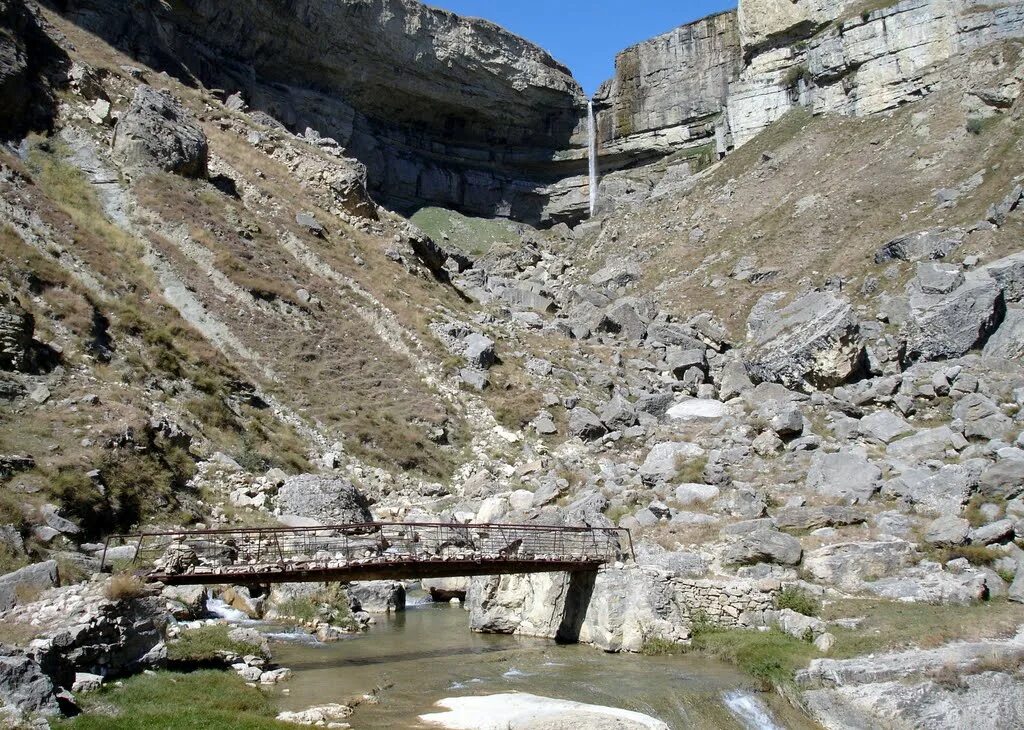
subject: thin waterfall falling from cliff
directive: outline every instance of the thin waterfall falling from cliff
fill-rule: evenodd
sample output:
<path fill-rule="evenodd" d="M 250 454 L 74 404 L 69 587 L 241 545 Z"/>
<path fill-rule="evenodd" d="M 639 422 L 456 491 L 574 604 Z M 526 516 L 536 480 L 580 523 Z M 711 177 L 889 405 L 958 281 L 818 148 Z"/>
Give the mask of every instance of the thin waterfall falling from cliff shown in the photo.
<path fill-rule="evenodd" d="M 589 168 L 589 213 L 592 218 L 596 210 L 598 187 L 597 146 L 597 130 L 593 102 L 588 100 L 588 146 Z"/>

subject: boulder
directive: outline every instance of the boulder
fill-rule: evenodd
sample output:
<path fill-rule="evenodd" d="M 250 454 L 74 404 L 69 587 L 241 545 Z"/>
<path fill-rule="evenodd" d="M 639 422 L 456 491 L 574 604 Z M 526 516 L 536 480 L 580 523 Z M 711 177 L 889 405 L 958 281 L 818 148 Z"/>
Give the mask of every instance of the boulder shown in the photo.
<path fill-rule="evenodd" d="M 952 413 L 953 417 L 963 422 L 964 426 L 964 435 L 968 438 L 982 438 L 986 440 L 1003 438 L 1013 424 L 1013 420 L 1006 416 L 993 401 L 980 393 L 970 393 L 959 400 L 953 408 Z"/>
<path fill-rule="evenodd" d="M 717 498 L 720 494 L 720 490 L 717 486 L 705 484 L 692 483 L 688 483 L 677 486 L 674 492 L 675 499 L 682 507 L 688 507 L 709 502 Z"/>
<path fill-rule="evenodd" d="M 988 497 L 999 497 L 1009 500 L 1024 494 L 1024 459 L 1001 459 L 984 470 L 979 478 L 978 487 L 979 492 Z"/>
<path fill-rule="evenodd" d="M 13 707 L 17 712 L 25 714 L 57 715 L 60 711 L 54 685 L 35 658 L 18 649 L 0 645 L 0 707 L 5 706 Z"/>
<path fill-rule="evenodd" d="M 351 599 L 360 607 L 353 610 L 360 610 L 370 613 L 395 613 L 404 611 L 406 606 L 406 593 L 405 586 L 400 581 L 376 581 L 354 582 L 348 585 L 347 591 Z"/>
<path fill-rule="evenodd" d="M 704 455 L 704 450 L 696 444 L 685 442 L 663 442 L 655 445 L 648 454 L 639 471 L 641 477 L 645 483 L 652 484 L 668 481 L 674 478 L 687 459 L 696 459 Z"/>
<path fill-rule="evenodd" d="M 895 497 L 914 507 L 920 512 L 937 515 L 944 514 L 959 514 L 963 507 L 968 501 L 978 481 L 977 472 L 961 465 L 944 465 L 937 469 L 925 467 L 907 469 L 883 485 L 882 494 L 887 497 Z"/>
<path fill-rule="evenodd" d="M 1019 303 L 1024 301 L 1024 252 L 1018 252 L 983 267 L 982 271 L 994 280 L 1001 291 L 1004 299 L 1008 303 Z"/>
<path fill-rule="evenodd" d="M 857 591 L 862 589 L 864 581 L 889 577 L 916 563 L 919 557 L 915 547 L 912 543 L 901 540 L 837 543 L 825 546 L 804 553 L 803 568 L 811 578 L 817 582 L 827 584 L 845 591 Z"/>
<path fill-rule="evenodd" d="M 998 328 L 985 344 L 983 351 L 984 356 L 1011 360 L 1024 358 L 1024 309 L 1018 308 L 1012 308 L 1007 310 L 1005 318 Z"/>
<path fill-rule="evenodd" d="M 598 416 L 588 409 L 581 407 L 576 407 L 570 412 L 568 424 L 569 433 L 584 440 L 593 440 L 602 436 L 607 433 L 607 429 Z"/>
<path fill-rule="evenodd" d="M 869 461 L 862 450 L 847 448 L 835 453 L 815 452 L 806 479 L 806 486 L 824 497 L 842 500 L 851 503 L 864 503 L 879 489 L 882 472 L 878 467 Z"/>
<path fill-rule="evenodd" d="M 1015 577 L 1009 589 L 1008 596 L 1009 600 L 1019 603 L 1024 603 L 1024 560 L 1019 560 Z"/>
<path fill-rule="evenodd" d="M 867 591 L 886 599 L 904 602 L 920 602 L 941 605 L 968 605 L 985 599 L 988 595 L 985 573 L 977 571 L 970 571 L 958 574 L 943 570 L 939 564 L 931 563 L 918 568 L 912 568 L 896 576 L 868 582 L 864 586 Z"/>
<path fill-rule="evenodd" d="M 898 438 L 914 431 L 914 427 L 904 419 L 887 410 L 880 410 L 862 418 L 858 424 L 858 431 L 867 439 L 883 444 L 888 444 Z"/>
<path fill-rule="evenodd" d="M 782 296 L 770 293 L 755 306 L 748 321 L 748 346 L 744 361 L 751 376 L 756 380 L 780 383 L 789 388 L 804 390 L 832 387 L 851 380 L 864 370 L 865 349 L 859 333 L 857 319 L 849 301 L 830 292 L 814 291 L 803 295 L 777 311 L 772 309 Z"/>
<path fill-rule="evenodd" d="M 7 574 L 0 577 L 0 611 L 6 611 L 21 603 L 29 602 L 45 590 L 59 585 L 59 575 L 57 563 L 53 560 L 33 564 Z"/>
<path fill-rule="evenodd" d="M 798 565 L 803 553 L 799 539 L 785 533 L 772 530 L 761 529 L 742 536 L 728 547 L 723 556 L 723 563 L 733 565 L 749 565 L 763 562 L 784 565 Z"/>
<path fill-rule="evenodd" d="M 909 313 L 902 331 L 905 361 L 912 362 L 961 357 L 974 348 L 980 346 L 997 327 L 1005 309 L 1000 288 L 992 278 L 981 272 L 964 273 L 957 267 L 945 264 L 919 263 L 916 277 L 908 286 Z"/>
<path fill-rule="evenodd" d="M 877 251 L 874 258 L 876 264 L 881 264 L 892 260 L 911 261 L 918 261 L 924 259 L 937 259 L 944 258 L 963 242 L 965 235 L 964 231 L 960 229 L 949 230 L 940 228 L 934 228 L 924 231 L 900 236 L 888 242 Z"/>
<path fill-rule="evenodd" d="M 674 374 L 676 378 L 682 379 L 687 370 L 691 368 L 695 368 L 705 373 L 708 366 L 705 349 L 701 348 L 685 349 L 673 349 L 668 352 L 665 359 L 669 370 Z"/>
<path fill-rule="evenodd" d="M 778 529 L 787 530 L 807 531 L 827 527 L 847 526 L 864 523 L 866 519 L 866 514 L 858 508 L 834 505 L 818 507 L 792 507 L 779 510 L 772 516 Z"/>
<path fill-rule="evenodd" d="M 1010 541 L 1015 537 L 1016 529 L 1016 523 L 1010 519 L 1002 519 L 974 529 L 970 531 L 969 539 L 972 544 L 983 545 L 988 545 Z"/>
<path fill-rule="evenodd" d="M 924 535 L 924 541 L 932 545 L 947 546 L 956 546 L 965 544 L 968 540 L 968 536 L 970 532 L 970 523 L 965 519 L 950 515 L 946 515 L 933 520 L 926 528 Z"/>
<path fill-rule="evenodd" d="M 206 136 L 201 126 L 169 92 L 157 90 L 145 85 L 139 85 L 131 102 L 118 121 L 113 139 L 113 154 L 130 170 L 136 172 L 161 170 L 192 178 L 203 178 L 207 176 L 208 145 Z"/>
<path fill-rule="evenodd" d="M 689 399 L 681 402 L 668 409 L 666 414 L 670 419 L 686 421 L 716 420 L 725 416 L 726 412 L 724 404 L 719 401 L 710 399 Z"/>
<path fill-rule="evenodd" d="M 473 333 L 465 338 L 463 354 L 469 366 L 478 369 L 488 369 L 497 361 L 494 341 L 487 337 L 477 333 Z"/>
<path fill-rule="evenodd" d="M 198 620 L 206 617 L 208 594 L 205 586 L 166 586 L 161 594 L 168 604 L 168 608 L 177 620 Z"/>
<path fill-rule="evenodd" d="M 295 516 L 315 521 L 321 524 L 342 524 L 371 522 L 372 518 L 366 497 L 347 479 L 307 474 L 288 478 L 279 490 L 275 498 L 276 507 L 281 514 Z"/>
<path fill-rule="evenodd" d="M 621 396 L 616 395 L 601 408 L 599 415 L 601 421 L 612 431 L 624 429 L 634 425 L 637 421 L 637 415 L 636 410 L 631 403 Z"/>
<path fill-rule="evenodd" d="M 941 426 L 931 429 L 927 429 L 897 440 L 888 445 L 886 451 L 888 456 L 911 463 L 943 458 L 946 454 L 947 450 L 964 448 L 967 444 L 962 435 L 955 433 L 947 426 Z"/>

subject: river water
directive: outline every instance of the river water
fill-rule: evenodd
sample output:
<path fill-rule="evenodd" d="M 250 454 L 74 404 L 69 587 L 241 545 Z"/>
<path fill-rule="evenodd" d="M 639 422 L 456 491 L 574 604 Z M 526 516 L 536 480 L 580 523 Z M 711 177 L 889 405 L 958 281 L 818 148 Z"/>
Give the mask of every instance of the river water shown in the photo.
<path fill-rule="evenodd" d="M 607 654 L 588 646 L 564 646 L 548 640 L 472 633 L 468 628 L 468 614 L 459 606 L 424 603 L 391 617 L 380 617 L 371 631 L 334 644 L 289 640 L 279 634 L 273 646 L 275 661 L 294 670 L 293 678 L 276 689 L 281 709 L 294 710 L 346 700 L 378 690 L 375 701 L 360 704 L 349 722 L 358 730 L 428 727 L 418 721 L 421 714 L 440 711 L 433 704 L 444 698 L 520 692 L 642 712 L 660 719 L 673 728 L 772 730 L 776 728 L 799 730 L 815 727 L 776 695 L 751 691 L 751 682 L 730 665 L 693 656 L 650 657 Z"/>

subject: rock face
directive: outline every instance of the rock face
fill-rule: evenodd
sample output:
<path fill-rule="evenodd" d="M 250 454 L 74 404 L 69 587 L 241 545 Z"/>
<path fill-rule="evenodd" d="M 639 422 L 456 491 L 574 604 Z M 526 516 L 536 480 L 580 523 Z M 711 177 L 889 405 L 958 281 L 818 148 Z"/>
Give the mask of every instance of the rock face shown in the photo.
<path fill-rule="evenodd" d="M 742 537 L 730 546 L 723 558 L 724 563 L 739 565 L 749 565 L 763 562 L 784 565 L 798 565 L 802 556 L 802 549 L 799 539 L 784 533 L 771 530 L 757 530 Z"/>
<path fill-rule="evenodd" d="M 325 477 L 314 475 L 301 475 L 287 479 L 280 489 L 276 498 L 276 506 L 280 513 L 314 521 L 320 524 L 346 524 L 370 522 L 372 519 L 366 499 L 350 481 L 344 479 Z"/>
<path fill-rule="evenodd" d="M 1019 37 L 1024 31 L 1024 12 L 1018 4 L 1008 1 L 982 6 L 966 1 L 903 0 L 877 9 L 859 11 L 856 3 L 815 0 L 743 0 L 739 12 L 742 50 L 746 63 L 738 81 L 730 87 L 728 102 L 728 130 L 732 143 L 740 146 L 794 107 L 808 107 L 816 113 L 828 112 L 863 116 L 891 109 L 930 91 L 936 82 L 935 65 L 960 51 L 1007 37 Z"/>
<path fill-rule="evenodd" d="M 585 104 L 581 90 L 568 71 L 539 48 L 489 22 L 465 18 L 409 0 L 304 0 L 282 4 L 247 0 L 230 4 L 200 0 L 148 7 L 112 0 L 72 0 L 67 11 L 76 22 L 157 68 L 196 75 L 209 87 L 239 93 L 253 110 L 269 114 L 297 133 L 309 128 L 336 141 L 367 166 L 369 191 L 381 202 L 405 212 L 429 203 L 483 215 L 500 214 L 531 222 L 555 222 L 581 216 L 586 206 L 585 190 L 547 189 L 561 179 L 585 174 Z M 168 58 L 187 67 L 166 64 Z"/>
<path fill-rule="evenodd" d="M 743 144 L 794 108 L 851 115 L 866 115 L 893 109 L 936 88 L 935 66 L 959 52 L 1004 38 L 1024 36 L 1024 9 L 1010 0 L 982 6 L 968 0 L 903 0 L 873 10 L 851 0 L 741 0 L 738 10 L 711 16 L 627 49 L 617 56 L 615 76 L 603 85 L 594 99 L 598 114 L 600 168 L 608 176 L 601 182 L 601 197 L 619 203 L 685 189 L 686 181 L 698 167 Z M 898 241 L 881 256 L 945 256 L 960 240 L 936 231 L 912 240 Z M 661 170 L 650 167 L 618 173 L 626 160 L 636 163 L 659 160 L 676 152 L 686 161 Z"/>
<path fill-rule="evenodd" d="M 0 139 L 18 139 L 28 131 L 34 129 L 48 129 L 55 113 L 56 102 L 53 89 L 59 76 L 70 65 L 67 57 L 41 29 L 34 15 L 21 0 L 0 0 L 0 109 L 4 110 L 0 117 Z"/>
<path fill-rule="evenodd" d="M 176 173 L 185 177 L 201 178 L 207 175 L 208 146 L 205 133 L 196 121 L 173 96 L 141 84 L 137 89 L 131 103 L 117 124 L 113 144 L 114 155 L 130 170 L 142 172 L 155 169 Z"/>
<path fill-rule="evenodd" d="M 404 611 L 406 606 L 406 594 L 405 587 L 402 583 L 395 581 L 371 581 L 350 584 L 347 589 L 349 596 L 359 604 L 360 609 L 369 613 L 388 613 Z"/>
<path fill-rule="evenodd" d="M 124 676 L 159 664 L 165 657 L 163 638 L 169 620 L 165 600 L 156 596 L 112 601 L 104 595 L 105 583 L 97 581 L 47 591 L 37 600 L 0 614 L 0 621 L 32 626 L 38 637 L 31 645 L 36 659 L 50 677 L 61 687 L 70 687 L 76 671 L 109 676 Z"/>
<path fill-rule="evenodd" d="M 742 65 L 736 12 L 726 12 L 707 17 L 631 47 L 619 53 L 616 59 L 614 76 L 600 88 L 594 99 L 598 115 L 602 170 L 614 169 L 627 163 L 634 164 L 639 160 L 659 158 L 683 148 L 695 149 L 714 142 L 717 123 L 722 114 L 730 82 L 737 78 Z"/>

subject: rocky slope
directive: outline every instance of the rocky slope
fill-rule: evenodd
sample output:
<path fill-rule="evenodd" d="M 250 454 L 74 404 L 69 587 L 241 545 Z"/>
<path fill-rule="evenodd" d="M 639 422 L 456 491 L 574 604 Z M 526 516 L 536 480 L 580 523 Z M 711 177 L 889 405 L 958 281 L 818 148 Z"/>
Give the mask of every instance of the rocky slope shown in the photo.
<path fill-rule="evenodd" d="M 552 202 L 546 187 L 585 167 L 585 161 L 560 160 L 559 153 L 581 143 L 577 132 L 584 108 L 582 93 L 569 71 L 535 46 L 486 21 L 462 18 L 410 0 L 328 3 L 318 0 L 286 4 L 197 2 L 145 5 L 97 0 L 66 3 L 65 16 L 138 59 L 187 82 L 193 78 L 274 119 L 298 134 L 309 128 L 322 137 L 334 139 L 368 167 L 368 187 L 377 199 L 405 213 L 425 203 L 457 208 L 478 215 L 500 214 L 531 222 L 567 220 L 581 213 L 584 195 Z"/>
<path fill-rule="evenodd" d="M 603 136 L 615 108 L 623 134 L 600 217 L 573 227 L 478 219 L 435 207 L 418 210 L 415 226 L 382 204 L 437 201 L 469 211 L 466 201 L 412 194 L 377 171 L 361 144 L 392 145 L 422 180 L 425 151 L 380 122 L 391 102 L 350 75 L 349 52 L 379 60 L 425 53 L 422 74 L 402 79 L 403 130 L 450 142 L 431 163 L 451 172 L 493 145 L 494 156 L 472 170 L 533 182 L 516 190 L 541 204 L 525 220 L 558 219 L 537 184 L 556 157 L 578 167 L 579 90 L 551 59 L 492 27 L 405 3 L 340 3 L 337 17 L 317 16 L 318 4 L 263 7 L 241 20 L 219 5 L 191 1 L 148 10 L 93 0 L 51 8 L 0 0 L 0 95 L 34 99 L 5 108 L 0 167 L 0 609 L 23 619 L 43 589 L 50 603 L 96 602 L 75 580 L 95 570 L 106 534 L 139 526 L 216 526 L 376 518 L 614 524 L 632 529 L 638 557 L 587 580 L 563 576 L 487 579 L 433 586 L 439 597 L 466 596 L 473 628 L 581 641 L 615 652 L 698 642 L 708 625 L 786 635 L 812 663 L 798 676 L 807 707 L 829 727 L 857 713 L 912 725 L 956 703 L 948 683 L 962 680 L 965 708 L 990 700 L 1015 713 L 1024 589 L 1024 368 L 1020 99 L 1024 71 L 1013 6 L 949 7 L 956 24 L 919 28 L 956 37 L 938 52 L 927 36 L 925 73 L 902 51 L 885 52 L 899 75 L 873 83 L 874 61 L 843 66 L 853 96 L 878 106 L 818 105 L 813 96 L 842 81 L 798 76 L 806 108 L 793 109 L 723 158 L 690 155 L 722 137 L 735 106 L 729 94 L 774 53 L 809 60 L 812 50 L 899 25 L 903 13 L 940 13 L 940 3 L 875 7 L 795 4 L 785 21 L 752 3 L 628 51 L 604 98 Z M 341 23 L 350 11 L 365 23 L 317 67 L 291 41 L 312 24 Z M 259 63 L 260 41 L 296 57 L 295 82 L 284 85 Z M 227 587 L 220 597 L 257 616 L 281 598 Z M 937 648 L 955 637 L 998 649 L 1000 662 L 959 661 L 976 649 Z M 918 645 L 956 663 L 949 678 L 921 672 Z M 353 102 L 321 104 L 311 90 L 320 74 Z M 463 129 L 445 129 L 444 113 L 470 104 L 480 113 Z M 362 591 L 366 604 L 396 605 L 401 586 Z M 849 657 L 867 650 L 887 654 L 878 677 Z M 35 682 L 39 662 L 14 649 L 11 662 Z M 210 30 L 235 21 L 253 29 L 252 42 Z M 211 37 L 167 32 L 200 17 Z M 447 41 L 428 53 L 422 45 L 431 32 Z M 508 98 L 530 99 L 506 117 Z M 57 696 L 40 681 L 47 709 Z M 16 691 L 3 700 L 29 707 Z"/>

